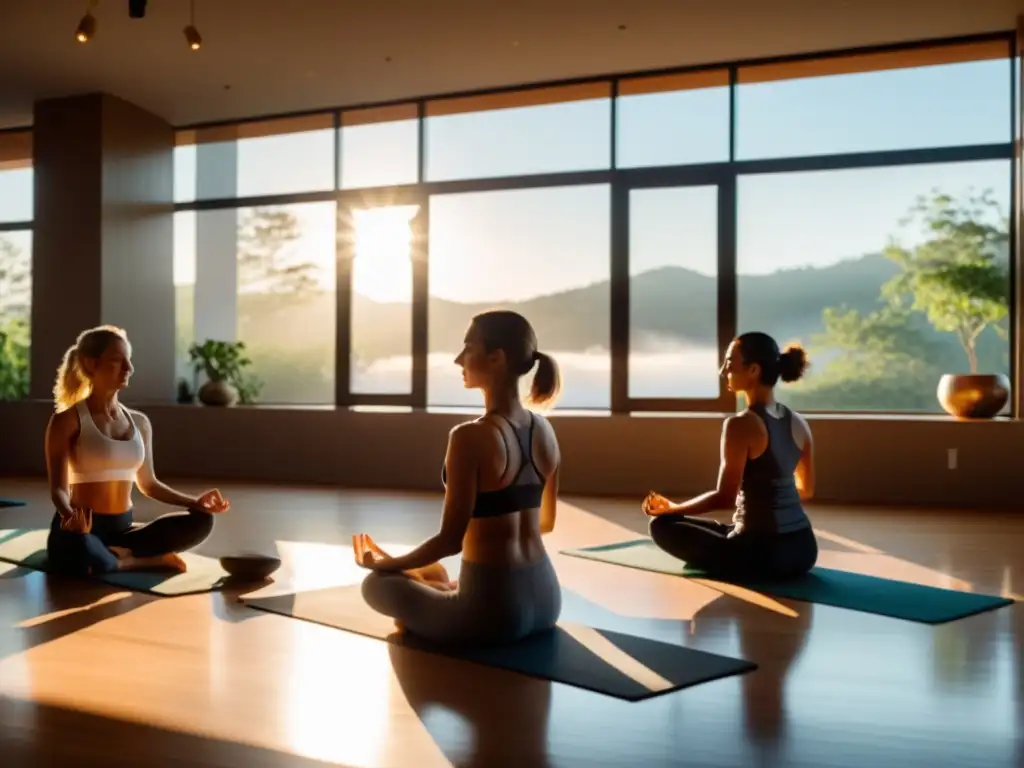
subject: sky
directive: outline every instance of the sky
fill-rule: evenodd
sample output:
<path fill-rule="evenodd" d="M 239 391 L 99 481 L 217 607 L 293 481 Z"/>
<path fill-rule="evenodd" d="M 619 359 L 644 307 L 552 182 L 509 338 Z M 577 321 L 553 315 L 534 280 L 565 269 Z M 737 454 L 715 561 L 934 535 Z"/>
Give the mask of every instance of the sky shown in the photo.
<path fill-rule="evenodd" d="M 748 159 L 1005 142 L 1011 140 L 1010 62 L 999 60 L 870 73 L 742 85 L 737 89 L 737 159 Z M 605 184 L 580 187 L 437 195 L 430 202 L 431 294 L 462 301 L 518 300 L 608 279 L 610 190 Z M 916 196 L 937 188 L 956 194 L 991 187 L 1006 208 L 1009 204 L 1008 161 L 741 177 L 738 192 L 739 272 L 749 274 L 808 265 L 820 266 L 881 249 Z M 429 118 L 426 128 L 427 179 L 446 180 L 608 168 L 610 160 L 611 105 L 606 99 Z M 716 162 L 728 159 L 729 89 L 714 88 L 623 97 L 619 103 L 617 155 L 620 167 Z M 635 190 L 631 197 L 631 273 L 672 264 L 714 275 L 716 260 L 716 190 L 712 187 Z M 241 196 L 330 190 L 334 182 L 334 139 L 331 130 L 245 140 L 239 145 L 237 174 L 216 174 L 205 198 L 235 193 Z M 340 176 L 344 188 L 415 182 L 417 142 L 415 120 L 343 128 Z M 406 264 L 378 217 L 376 237 L 363 238 L 367 258 L 376 253 L 375 262 L 357 267 L 356 290 L 383 299 L 401 298 L 410 282 L 395 279 L 397 265 Z M 304 235 L 297 245 L 304 258 L 321 262 L 325 284 L 333 283 L 334 203 L 292 205 Z M 31 218 L 31 172 L 0 172 L 0 222 Z M 179 284 L 195 280 L 195 212 L 176 214 L 175 277 Z M 175 149 L 176 200 L 196 200 L 196 149 Z M 217 145 L 205 145 L 202 169 L 215 169 Z M 391 227 L 407 227 L 408 213 L 390 217 Z"/>

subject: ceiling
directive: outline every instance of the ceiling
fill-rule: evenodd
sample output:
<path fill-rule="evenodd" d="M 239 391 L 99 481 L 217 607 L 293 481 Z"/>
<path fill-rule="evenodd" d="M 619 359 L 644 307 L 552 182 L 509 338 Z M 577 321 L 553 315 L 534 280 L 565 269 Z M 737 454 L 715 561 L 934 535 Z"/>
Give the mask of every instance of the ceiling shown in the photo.
<path fill-rule="evenodd" d="M 0 128 L 31 124 L 33 100 L 103 90 L 150 110 L 176 126 L 583 76 L 1014 29 L 1023 0 L 427 0 L 195 0 L 196 24 L 205 41 L 200 51 L 189 51 L 182 31 L 189 21 L 189 0 L 149 0 L 145 19 L 130 20 L 127 0 L 99 0 L 93 12 L 98 22 L 96 37 L 85 46 L 74 41 L 74 32 L 90 0 L 0 0 Z"/>

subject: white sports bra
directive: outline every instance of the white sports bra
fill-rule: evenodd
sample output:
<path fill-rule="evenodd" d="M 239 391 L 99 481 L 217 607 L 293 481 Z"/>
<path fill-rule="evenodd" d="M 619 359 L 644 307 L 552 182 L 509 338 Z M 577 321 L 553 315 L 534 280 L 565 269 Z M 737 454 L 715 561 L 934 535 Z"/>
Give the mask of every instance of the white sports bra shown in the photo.
<path fill-rule="evenodd" d="M 70 485 L 97 482 L 122 481 L 134 481 L 137 471 L 143 464 L 145 457 L 145 446 L 139 430 L 127 410 L 121 407 L 132 426 L 132 434 L 128 440 L 113 439 L 102 433 L 96 425 L 86 403 L 83 399 L 75 405 L 80 423 L 79 435 L 71 449 L 68 464 Z"/>

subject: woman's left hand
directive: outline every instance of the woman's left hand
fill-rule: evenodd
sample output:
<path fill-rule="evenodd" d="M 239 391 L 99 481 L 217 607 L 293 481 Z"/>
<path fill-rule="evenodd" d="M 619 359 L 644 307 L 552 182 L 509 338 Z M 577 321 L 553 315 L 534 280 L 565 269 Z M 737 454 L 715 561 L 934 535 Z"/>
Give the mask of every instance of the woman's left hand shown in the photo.
<path fill-rule="evenodd" d="M 642 509 L 645 514 L 649 516 L 654 516 L 666 513 L 672 506 L 672 502 L 661 494 L 651 491 L 644 500 L 642 504 Z"/>
<path fill-rule="evenodd" d="M 216 514 L 226 512 L 230 507 L 230 503 L 227 499 L 223 497 L 218 489 L 212 489 L 205 492 L 198 497 L 196 501 L 196 508 L 209 513 Z"/>
<path fill-rule="evenodd" d="M 378 570 L 385 566 L 392 558 L 379 548 L 368 534 L 355 534 L 352 538 L 353 549 L 357 565 L 372 570 Z"/>

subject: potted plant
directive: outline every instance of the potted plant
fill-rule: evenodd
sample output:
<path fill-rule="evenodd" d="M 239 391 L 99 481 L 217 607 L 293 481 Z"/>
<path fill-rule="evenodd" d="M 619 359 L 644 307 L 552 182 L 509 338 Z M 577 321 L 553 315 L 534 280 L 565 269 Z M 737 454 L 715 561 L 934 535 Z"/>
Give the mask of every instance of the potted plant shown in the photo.
<path fill-rule="evenodd" d="M 29 362 L 28 325 L 25 321 L 18 319 L 9 321 L 0 331 L 0 401 L 22 399 L 29 396 Z"/>
<path fill-rule="evenodd" d="M 900 272 L 882 289 L 896 304 L 909 296 L 911 309 L 923 313 L 936 330 L 955 335 L 967 358 L 969 372 L 950 372 L 942 375 L 937 388 L 937 397 L 944 410 L 959 418 L 993 418 L 1003 409 L 1009 398 L 1009 380 L 1004 374 L 979 370 L 977 343 L 979 336 L 990 326 L 999 336 L 1006 336 L 999 324 L 1008 316 L 1008 230 L 1007 221 L 989 190 L 979 195 L 971 194 L 961 201 L 939 191 L 919 199 L 903 224 L 919 223 L 922 239 L 909 249 L 893 242 L 886 250 L 886 255 L 900 267 Z"/>
<path fill-rule="evenodd" d="M 238 403 L 245 404 L 253 403 L 262 385 L 260 381 L 246 371 L 252 362 L 245 354 L 245 342 L 228 342 L 213 340 L 207 340 L 201 344 L 195 343 L 189 348 L 190 360 L 196 373 L 202 373 L 206 380 L 198 389 L 196 394 L 200 402 L 208 406 L 230 407 Z"/>

